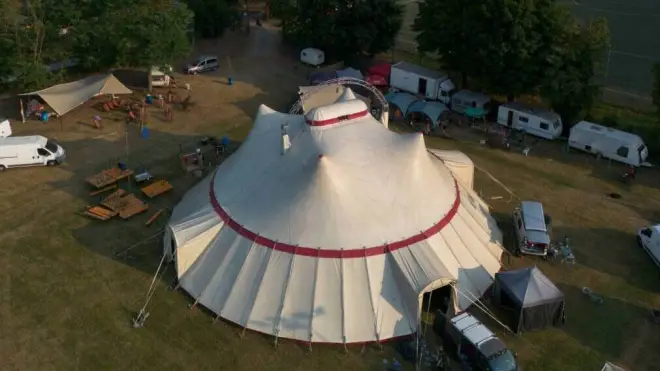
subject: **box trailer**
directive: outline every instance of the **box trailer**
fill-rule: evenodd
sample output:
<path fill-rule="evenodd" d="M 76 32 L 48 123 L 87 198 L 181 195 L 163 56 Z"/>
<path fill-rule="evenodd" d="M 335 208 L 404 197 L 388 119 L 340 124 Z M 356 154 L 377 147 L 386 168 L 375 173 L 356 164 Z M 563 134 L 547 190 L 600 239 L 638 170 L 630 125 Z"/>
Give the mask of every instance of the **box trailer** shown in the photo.
<path fill-rule="evenodd" d="M 42 136 L 20 136 L 18 137 L 9 137 L 0 139 L 0 171 L 14 167 L 37 166 L 54 166 L 60 164 L 65 161 L 66 154 L 63 148 L 57 143 Z"/>
<path fill-rule="evenodd" d="M 648 154 L 648 149 L 640 136 L 586 121 L 581 121 L 571 128 L 569 139 L 569 147 L 584 151 L 602 157 L 617 161 L 634 166 L 640 166 L 647 160 Z"/>
<path fill-rule="evenodd" d="M 452 96 L 456 89 L 454 84 L 447 74 L 441 71 L 437 71 L 405 62 L 399 62 L 391 66 L 390 81 L 390 86 L 395 89 L 422 96 L 426 99 L 440 101 L 446 104 L 450 104 Z"/>
<path fill-rule="evenodd" d="M 514 102 L 501 105 L 498 110 L 497 123 L 503 126 L 522 131 L 535 136 L 551 140 L 557 139 L 561 136 L 563 128 L 561 118 L 557 113 L 547 110 L 527 105 L 520 103 Z"/>

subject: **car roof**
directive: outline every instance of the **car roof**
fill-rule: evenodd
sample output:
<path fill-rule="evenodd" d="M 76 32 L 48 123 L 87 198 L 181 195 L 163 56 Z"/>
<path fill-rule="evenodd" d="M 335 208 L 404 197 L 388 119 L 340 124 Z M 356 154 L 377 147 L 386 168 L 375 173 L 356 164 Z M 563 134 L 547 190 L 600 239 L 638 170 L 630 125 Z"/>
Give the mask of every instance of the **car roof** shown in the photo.
<path fill-rule="evenodd" d="M 37 144 L 42 143 L 44 146 L 47 141 L 47 138 L 40 136 L 11 136 L 4 138 L 0 138 L 0 145 L 16 145 L 33 144 Z"/>
<path fill-rule="evenodd" d="M 547 231 L 543 207 L 541 203 L 536 201 L 521 201 L 521 210 L 523 218 L 525 225 L 525 229 L 530 230 Z"/>
<path fill-rule="evenodd" d="M 465 312 L 451 319 L 452 325 L 469 341 L 474 345 L 478 345 L 483 342 L 483 341 L 494 337 L 494 334 L 477 319 L 469 313 Z"/>
<path fill-rule="evenodd" d="M 202 55 L 198 56 L 197 60 L 203 60 L 214 59 L 218 59 L 217 56 L 209 55 Z"/>

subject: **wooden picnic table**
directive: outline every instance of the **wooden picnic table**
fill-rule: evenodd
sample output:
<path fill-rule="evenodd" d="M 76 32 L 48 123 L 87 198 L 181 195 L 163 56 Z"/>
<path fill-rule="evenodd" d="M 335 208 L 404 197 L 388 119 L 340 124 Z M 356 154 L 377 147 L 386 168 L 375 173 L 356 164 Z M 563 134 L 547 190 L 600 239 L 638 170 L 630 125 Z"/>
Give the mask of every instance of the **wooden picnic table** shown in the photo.
<path fill-rule="evenodd" d="M 165 180 L 160 180 L 155 182 L 145 187 L 141 188 L 141 190 L 147 197 L 152 198 L 164 193 L 173 189 L 173 187 L 170 183 Z"/>
<path fill-rule="evenodd" d="M 118 210 L 120 218 L 127 219 L 133 216 L 148 210 L 148 204 L 144 203 L 133 194 L 130 194 L 122 198 L 126 203 Z"/>
<path fill-rule="evenodd" d="M 117 215 L 116 211 L 109 210 L 103 207 L 99 206 L 92 206 L 86 208 L 86 210 L 83 214 L 96 219 L 101 220 L 108 220 Z"/>
<path fill-rule="evenodd" d="M 86 182 L 97 188 L 101 188 L 115 183 L 120 180 L 125 178 L 133 174 L 133 171 L 128 169 L 122 171 L 119 167 L 114 167 L 109 169 L 104 170 L 99 173 L 86 178 Z"/>

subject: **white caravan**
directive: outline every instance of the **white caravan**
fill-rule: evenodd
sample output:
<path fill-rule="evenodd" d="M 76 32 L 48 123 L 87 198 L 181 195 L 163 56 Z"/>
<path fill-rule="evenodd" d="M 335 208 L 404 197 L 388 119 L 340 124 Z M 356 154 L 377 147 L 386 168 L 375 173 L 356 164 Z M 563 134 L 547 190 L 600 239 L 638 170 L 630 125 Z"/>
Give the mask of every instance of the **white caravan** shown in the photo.
<path fill-rule="evenodd" d="M 318 49 L 314 48 L 306 48 L 301 51 L 300 56 L 300 61 L 305 64 L 317 67 L 321 65 L 325 62 L 325 57 L 324 52 Z"/>
<path fill-rule="evenodd" d="M 586 121 L 581 121 L 571 128 L 569 139 L 569 144 L 570 148 L 574 148 L 606 158 L 634 166 L 640 166 L 647 160 L 648 154 L 648 149 L 640 136 L 596 124 Z"/>
<path fill-rule="evenodd" d="M 464 114 L 470 109 L 479 109 L 484 114 L 488 114 L 491 108 L 490 106 L 491 98 L 484 94 L 467 90 L 462 90 L 451 96 L 451 110 L 457 113 Z"/>
<path fill-rule="evenodd" d="M 456 89 L 455 85 L 446 73 L 430 69 L 405 62 L 399 62 L 391 66 L 390 82 L 390 86 L 395 89 L 411 93 L 417 95 L 422 95 L 426 99 L 433 100 L 437 100 L 447 105 L 451 104 L 451 97 L 454 93 Z"/>
<path fill-rule="evenodd" d="M 532 135 L 551 140 L 557 139 L 561 136 L 563 128 L 560 116 L 554 112 L 515 102 L 500 105 L 498 112 L 497 121 L 500 125 L 523 131 Z"/>
<path fill-rule="evenodd" d="M 646 251 L 658 267 L 660 267 L 660 225 L 654 226 L 641 228 L 637 233 L 637 241 L 638 245 Z"/>
<path fill-rule="evenodd" d="M 0 139 L 8 137 L 12 135 L 12 131 L 11 126 L 9 120 L 0 118 Z"/>
<path fill-rule="evenodd" d="M 54 166 L 60 164 L 65 161 L 66 155 L 64 149 L 58 144 L 42 136 L 20 136 L 18 137 L 9 137 L 0 139 L 0 171 L 13 167 L 36 166 Z"/>

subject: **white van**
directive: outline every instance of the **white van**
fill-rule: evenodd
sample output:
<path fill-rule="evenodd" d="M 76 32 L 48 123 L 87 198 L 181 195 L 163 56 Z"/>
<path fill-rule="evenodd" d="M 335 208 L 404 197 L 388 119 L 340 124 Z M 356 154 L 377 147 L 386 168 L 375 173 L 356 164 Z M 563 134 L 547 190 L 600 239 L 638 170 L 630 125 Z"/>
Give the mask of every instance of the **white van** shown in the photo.
<path fill-rule="evenodd" d="M 394 90 L 399 90 L 423 97 L 429 100 L 437 100 L 447 105 L 451 105 L 451 98 L 457 89 L 447 73 L 440 71 L 430 69 L 407 62 L 399 62 L 391 66 L 390 79 L 390 85 Z"/>
<path fill-rule="evenodd" d="M 12 131 L 10 122 L 6 119 L 0 118 L 0 139 L 8 137 L 12 135 Z"/>
<path fill-rule="evenodd" d="M 325 57 L 324 52 L 318 49 L 314 48 L 306 48 L 301 51 L 300 57 L 300 61 L 305 64 L 317 67 L 321 65 L 325 62 Z"/>
<path fill-rule="evenodd" d="M 66 155 L 65 150 L 58 144 L 42 136 L 21 136 L 19 137 L 9 137 L 0 139 L 0 171 L 13 167 L 36 166 L 54 166 L 60 164 L 65 161 Z"/>
<path fill-rule="evenodd" d="M 639 166 L 647 160 L 648 154 L 648 149 L 640 136 L 596 124 L 586 121 L 581 121 L 571 128 L 569 139 L 569 147 L 587 152 L 610 159 L 634 166 Z"/>
<path fill-rule="evenodd" d="M 658 267 L 660 267 L 660 224 L 655 226 L 641 228 L 637 233 L 637 241 L 638 245 L 644 249 L 649 255 Z"/>
<path fill-rule="evenodd" d="M 500 125 L 515 129 L 520 130 L 532 135 L 551 140 L 557 139 L 561 136 L 563 128 L 561 118 L 557 113 L 539 108 L 515 102 L 500 105 L 498 112 L 497 121 Z"/>
<path fill-rule="evenodd" d="M 170 76 L 163 72 L 160 68 L 156 67 L 152 67 L 151 71 L 152 85 L 154 87 L 166 87 L 170 85 L 171 80 Z"/>

